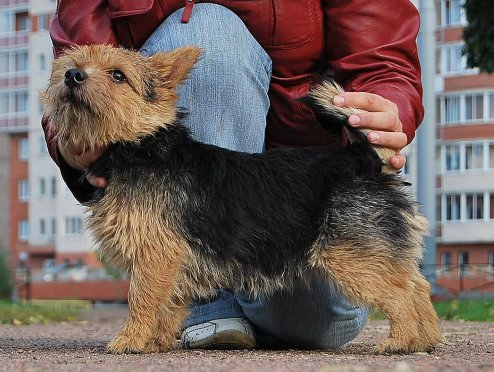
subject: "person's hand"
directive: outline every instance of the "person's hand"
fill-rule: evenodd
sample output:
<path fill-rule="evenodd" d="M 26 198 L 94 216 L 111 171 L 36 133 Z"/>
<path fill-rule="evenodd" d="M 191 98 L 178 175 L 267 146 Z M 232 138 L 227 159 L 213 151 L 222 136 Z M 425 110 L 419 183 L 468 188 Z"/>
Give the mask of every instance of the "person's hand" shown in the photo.
<path fill-rule="evenodd" d="M 349 124 L 355 127 L 369 129 L 368 138 L 370 143 L 395 150 L 395 154 L 389 160 L 389 165 L 394 169 L 398 170 L 404 167 L 406 162 L 406 157 L 399 152 L 407 145 L 407 137 L 403 130 L 402 124 L 399 118 L 399 111 L 397 105 L 389 100 L 375 94 L 362 92 L 346 92 L 339 95 L 334 98 L 334 104 L 338 106 L 345 106 L 352 107 L 367 111 L 358 114 L 354 114 L 349 117 Z"/>
<path fill-rule="evenodd" d="M 84 170 L 90 165 L 94 162 L 103 154 L 106 149 L 104 148 L 98 148 L 94 150 L 90 151 L 83 151 L 82 147 L 74 146 L 65 146 L 59 142 L 59 149 L 62 156 L 67 163 L 69 165 L 73 168 L 81 170 Z M 107 187 L 108 183 L 106 179 L 102 177 L 96 177 L 89 174 L 86 178 L 91 185 L 98 188 L 103 188 Z"/>

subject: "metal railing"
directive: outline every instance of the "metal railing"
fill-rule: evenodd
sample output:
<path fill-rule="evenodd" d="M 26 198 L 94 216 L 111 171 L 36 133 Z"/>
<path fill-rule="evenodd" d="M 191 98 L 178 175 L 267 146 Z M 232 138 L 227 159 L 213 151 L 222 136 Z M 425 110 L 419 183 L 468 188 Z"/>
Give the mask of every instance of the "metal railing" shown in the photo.
<path fill-rule="evenodd" d="M 93 268 L 86 266 L 75 266 L 73 267 L 59 268 L 51 270 L 41 269 L 21 268 L 16 270 L 15 275 L 18 282 L 28 282 L 32 283 L 41 282 L 62 282 L 75 281 L 79 282 L 92 281 L 121 280 L 126 280 L 128 276 L 124 273 L 116 273 L 103 268 Z"/>

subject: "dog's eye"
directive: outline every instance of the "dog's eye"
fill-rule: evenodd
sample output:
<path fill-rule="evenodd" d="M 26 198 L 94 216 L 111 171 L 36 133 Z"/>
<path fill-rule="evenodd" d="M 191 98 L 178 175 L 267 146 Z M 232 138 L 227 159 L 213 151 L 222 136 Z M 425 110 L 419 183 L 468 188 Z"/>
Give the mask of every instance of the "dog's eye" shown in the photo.
<path fill-rule="evenodd" d="M 126 81 L 126 79 L 125 75 L 122 71 L 118 70 L 114 70 L 110 72 L 113 79 L 117 82 L 122 82 Z"/>

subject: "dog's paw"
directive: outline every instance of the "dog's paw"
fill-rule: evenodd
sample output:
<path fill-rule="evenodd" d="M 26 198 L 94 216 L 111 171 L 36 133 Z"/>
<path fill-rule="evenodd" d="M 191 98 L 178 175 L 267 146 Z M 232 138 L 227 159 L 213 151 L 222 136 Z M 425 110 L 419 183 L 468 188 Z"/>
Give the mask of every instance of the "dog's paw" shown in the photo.
<path fill-rule="evenodd" d="M 152 353 L 160 351 L 160 347 L 154 342 L 148 342 L 128 337 L 124 335 L 117 335 L 114 339 L 107 344 L 106 349 L 108 353 L 117 354 L 131 354 Z"/>
<path fill-rule="evenodd" d="M 377 345 L 376 350 L 376 354 L 384 355 L 399 354 L 409 354 L 413 352 L 420 351 L 422 350 L 416 350 L 417 345 L 412 341 L 408 340 L 404 340 L 391 337 L 386 339 Z"/>

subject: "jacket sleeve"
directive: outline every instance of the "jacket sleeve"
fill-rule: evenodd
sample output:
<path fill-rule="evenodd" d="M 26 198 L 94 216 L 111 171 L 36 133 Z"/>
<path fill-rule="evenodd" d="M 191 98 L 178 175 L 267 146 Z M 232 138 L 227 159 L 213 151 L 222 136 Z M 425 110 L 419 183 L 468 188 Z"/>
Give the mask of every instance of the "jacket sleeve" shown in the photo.
<path fill-rule="evenodd" d="M 107 5 L 107 0 L 88 0 L 82 1 L 60 0 L 58 5 L 56 14 L 50 27 L 50 34 L 54 47 L 54 53 L 56 57 L 63 53 L 64 48 L 76 45 L 91 44 L 108 44 L 116 46 L 118 45 L 111 21 L 106 13 Z M 50 155 L 59 167 L 63 178 L 70 190 L 78 201 L 83 202 L 87 200 L 94 189 L 85 179 L 82 171 L 72 168 L 66 163 L 60 154 L 58 148 L 55 138 L 56 133 L 52 130 L 49 130 L 50 126 L 48 120 L 45 116 L 42 120 L 42 126 Z"/>
<path fill-rule="evenodd" d="M 335 76 L 335 80 L 339 82 L 349 91 L 362 91 L 378 94 L 397 104 L 404 130 L 410 143 L 415 136 L 415 132 L 423 117 L 421 74 L 416 41 L 420 22 L 418 11 L 410 0 L 397 0 L 392 2 L 361 0 L 325 0 L 324 8 L 326 19 L 326 39 L 329 62 Z"/>

